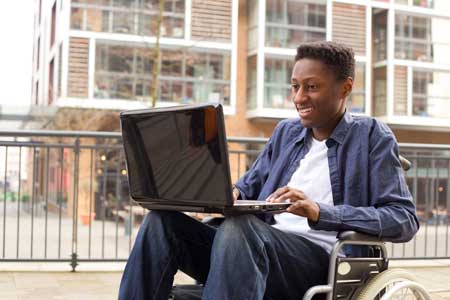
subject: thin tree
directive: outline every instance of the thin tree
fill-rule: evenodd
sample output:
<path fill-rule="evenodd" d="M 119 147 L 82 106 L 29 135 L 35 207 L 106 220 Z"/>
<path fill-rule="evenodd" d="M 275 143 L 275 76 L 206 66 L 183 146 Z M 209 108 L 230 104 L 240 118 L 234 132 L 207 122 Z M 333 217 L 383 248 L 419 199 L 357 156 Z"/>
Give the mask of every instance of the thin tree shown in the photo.
<path fill-rule="evenodd" d="M 152 75 L 153 82 L 150 86 L 150 91 L 151 103 L 152 107 L 155 107 L 158 94 L 159 79 L 160 67 L 160 45 L 161 27 L 163 16 L 164 8 L 164 4 L 165 0 L 159 0 L 159 7 L 158 16 L 156 24 L 156 42 L 154 54 L 154 62 L 153 66 Z"/>

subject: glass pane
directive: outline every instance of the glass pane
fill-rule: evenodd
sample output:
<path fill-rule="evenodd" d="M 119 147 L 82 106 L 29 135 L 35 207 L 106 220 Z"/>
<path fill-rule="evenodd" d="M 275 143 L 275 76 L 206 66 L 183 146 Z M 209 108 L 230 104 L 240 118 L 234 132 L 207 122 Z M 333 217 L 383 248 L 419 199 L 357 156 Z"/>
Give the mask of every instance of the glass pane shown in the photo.
<path fill-rule="evenodd" d="M 185 87 L 185 91 L 184 96 L 182 100 L 182 103 L 190 104 L 194 103 L 194 95 L 193 91 L 194 87 L 192 82 L 186 82 Z"/>
<path fill-rule="evenodd" d="M 183 52 L 179 51 L 175 51 L 165 50 L 162 52 L 161 59 L 161 75 L 166 76 L 181 76 L 182 74 L 182 68 Z"/>
<path fill-rule="evenodd" d="M 291 59 L 286 59 L 267 57 L 265 59 L 265 82 L 264 106 L 274 108 L 290 108 L 292 107 L 290 95 L 290 82 L 292 70 L 295 62 Z"/>
<path fill-rule="evenodd" d="M 284 84 L 289 84 L 291 79 L 292 70 L 295 62 L 291 59 L 283 59 L 266 57 L 265 62 L 265 82 Z"/>
<path fill-rule="evenodd" d="M 293 105 L 291 101 L 290 92 L 290 85 L 285 85 L 284 87 L 278 86 L 267 86 L 267 83 L 264 90 L 264 107 L 269 108 L 293 108 Z"/>
<path fill-rule="evenodd" d="M 208 101 L 229 104 L 230 100 L 230 54 L 197 52 L 185 53 L 182 49 L 178 51 L 163 49 L 161 55 L 161 72 L 158 101 L 185 103 L 204 103 Z M 154 63 L 154 50 L 143 47 L 119 46 L 101 44 L 101 42 L 97 42 L 96 49 L 95 84 L 95 97 L 113 99 L 131 99 L 147 101 L 149 97 Z"/>
<path fill-rule="evenodd" d="M 221 84 L 213 83 L 209 85 L 208 90 L 208 102 L 217 103 L 222 103 L 228 105 L 230 104 L 230 93 L 229 84 Z"/>
<path fill-rule="evenodd" d="M 266 46 L 272 47 L 295 48 L 301 43 L 308 42 L 312 42 L 325 40 L 326 36 L 325 29 L 321 29 L 317 31 L 308 31 L 300 29 L 288 29 L 280 27 L 269 27 L 269 25 L 266 29 Z"/>
<path fill-rule="evenodd" d="M 110 77 L 109 88 L 110 86 L 110 94 L 111 98 L 122 99 L 134 99 L 132 82 L 131 78 L 127 77 L 114 75 Z"/>
<path fill-rule="evenodd" d="M 326 26 L 326 5 L 318 4 L 305 3 L 297 1 L 281 0 L 273 0 L 267 1 L 266 8 L 266 45 L 273 47 L 296 48 L 300 42 L 310 42 L 324 40 L 326 36 L 325 30 Z"/>
<path fill-rule="evenodd" d="M 448 89 L 448 82 L 450 82 L 450 72 L 445 72 L 422 70 L 413 70 L 413 115 L 420 116 L 426 116 L 440 118 L 450 118 L 450 93 Z"/>
<path fill-rule="evenodd" d="M 134 27 L 134 13 L 124 12 L 113 12 L 113 32 L 117 33 L 128 34 L 132 34 L 135 32 Z"/>
<path fill-rule="evenodd" d="M 108 71 L 118 72 L 122 72 L 131 73 L 133 66 L 133 49 L 129 47 L 111 46 L 108 51 L 109 60 L 108 63 Z"/>
<path fill-rule="evenodd" d="M 424 8 L 435 8 L 435 7 L 434 3 L 436 2 L 438 7 L 441 6 L 441 7 L 443 6 L 438 4 L 439 3 L 445 2 L 448 0 L 412 0 L 412 5 Z M 409 5 L 409 1 L 407 0 L 395 0 L 395 3 L 398 4 Z M 444 5 L 443 7 L 449 9 L 448 5 L 446 6 Z"/>
<path fill-rule="evenodd" d="M 203 78 L 204 75 L 206 71 L 207 63 L 207 59 L 206 55 L 199 53 L 193 52 L 191 53 L 186 53 L 186 76 L 196 78 Z"/>
<path fill-rule="evenodd" d="M 79 8 L 73 8 L 75 7 L 71 8 L 71 29 L 82 29 L 83 19 L 83 9 Z"/>
<path fill-rule="evenodd" d="M 95 81 L 94 93 L 94 97 L 97 98 L 106 99 L 111 98 L 109 91 L 109 78 L 106 76 L 101 76 L 97 75 Z"/>
<path fill-rule="evenodd" d="M 159 100 L 161 101 L 172 102 L 176 102 L 181 103 L 183 99 L 183 82 L 177 82 L 166 80 L 161 80 L 160 83 L 160 93 Z"/>
<path fill-rule="evenodd" d="M 211 74 L 210 78 L 219 79 L 220 79 L 224 78 L 223 57 L 222 55 L 212 54 L 209 57 L 209 63 Z"/>
<path fill-rule="evenodd" d="M 374 57 L 374 61 L 381 61 L 386 59 L 387 55 L 387 10 L 382 10 L 380 11 L 374 11 L 375 13 L 373 17 L 373 39 Z"/>
<path fill-rule="evenodd" d="M 138 30 L 139 34 L 149 36 L 156 35 L 156 28 L 157 18 L 153 15 L 145 13 L 139 13 L 138 16 Z"/>
<path fill-rule="evenodd" d="M 347 106 L 351 112 L 358 113 L 365 113 L 365 63 L 357 63 L 355 70 L 355 76 L 353 88 L 352 92 L 348 98 L 347 102 Z"/>
<path fill-rule="evenodd" d="M 182 38 L 184 35 L 184 19 L 182 18 L 166 17 L 163 19 L 163 23 L 161 27 L 161 35 L 163 36 L 177 38 Z"/>
<path fill-rule="evenodd" d="M 107 71 L 108 69 L 109 64 L 108 61 L 108 46 L 100 45 L 96 45 L 96 61 L 95 59 L 96 65 L 96 71 Z"/>
<path fill-rule="evenodd" d="M 143 48 L 139 48 L 137 49 L 136 50 L 136 73 L 140 74 L 144 74 L 150 77 L 153 71 L 154 60 L 154 52 L 148 49 Z"/>
<path fill-rule="evenodd" d="M 117 7 L 126 8 L 134 8 L 138 7 L 136 5 L 138 4 L 136 0 L 112 0 L 112 2 L 113 6 Z"/>
<path fill-rule="evenodd" d="M 374 116 L 385 116 L 387 112 L 387 107 L 386 98 L 387 94 L 386 89 L 387 88 L 386 81 L 386 67 L 379 68 L 375 68 L 373 73 L 374 75 L 374 84 L 372 88 L 373 101 L 372 106 L 373 104 L 373 110 Z"/>
<path fill-rule="evenodd" d="M 138 80 L 136 83 L 135 91 L 135 95 L 137 100 L 148 101 L 150 101 L 150 95 L 149 97 L 150 91 L 150 87 L 152 83 L 151 80 Z"/>
<path fill-rule="evenodd" d="M 183 0 L 165 0 L 164 3 L 164 11 L 167 12 L 180 13 L 184 13 L 185 1 Z"/>
<path fill-rule="evenodd" d="M 143 8 L 141 9 L 151 10 L 155 10 L 155 11 L 159 9 L 159 0 L 138 0 L 138 7 Z"/>
<path fill-rule="evenodd" d="M 395 58 L 423 61 L 445 64 L 450 64 L 450 58 L 448 54 L 450 51 L 450 36 L 447 31 L 450 26 L 450 20 L 441 18 L 423 17 L 419 17 L 402 14 L 396 14 Z"/>
<path fill-rule="evenodd" d="M 247 37 L 248 39 L 248 49 L 249 51 L 253 50 L 257 48 L 258 36 L 258 1 L 256 0 L 249 0 L 247 1 L 248 29 Z M 267 1 L 267 5 L 271 1 Z"/>
<path fill-rule="evenodd" d="M 86 30 L 90 31 L 101 32 L 106 27 L 107 29 L 108 19 L 108 15 L 104 15 L 104 13 L 102 10 L 92 9 L 87 9 L 87 26 Z M 103 18 L 106 17 L 106 19 Z"/>
<path fill-rule="evenodd" d="M 256 90 L 257 86 L 256 80 L 257 82 L 257 57 L 258 56 L 254 55 L 247 59 L 247 105 L 248 109 L 252 109 L 256 108 L 257 104 L 257 94 Z"/>

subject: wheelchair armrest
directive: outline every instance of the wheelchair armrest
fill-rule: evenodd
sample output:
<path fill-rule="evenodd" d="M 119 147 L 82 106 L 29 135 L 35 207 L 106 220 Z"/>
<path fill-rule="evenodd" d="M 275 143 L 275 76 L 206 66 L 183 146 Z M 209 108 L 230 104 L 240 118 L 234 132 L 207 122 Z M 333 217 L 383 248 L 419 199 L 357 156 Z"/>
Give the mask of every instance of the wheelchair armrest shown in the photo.
<path fill-rule="evenodd" d="M 338 240 L 343 241 L 351 241 L 370 242 L 382 242 L 383 240 L 376 236 L 361 233 L 354 231 L 341 231 L 343 232 L 339 232 L 337 236 Z"/>

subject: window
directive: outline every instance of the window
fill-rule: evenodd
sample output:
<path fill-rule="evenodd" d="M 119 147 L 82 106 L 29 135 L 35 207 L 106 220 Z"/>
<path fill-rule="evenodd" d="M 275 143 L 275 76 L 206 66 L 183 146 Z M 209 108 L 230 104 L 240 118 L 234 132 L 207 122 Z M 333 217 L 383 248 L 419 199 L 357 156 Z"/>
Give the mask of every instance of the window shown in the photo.
<path fill-rule="evenodd" d="M 450 81 L 450 72 L 444 72 L 428 70 L 413 69 L 413 106 L 412 110 L 414 116 L 425 116 L 441 118 L 450 118 L 450 93 L 448 89 L 448 84 Z"/>
<path fill-rule="evenodd" d="M 447 31 L 450 26 L 450 20 L 441 18 L 421 17 L 411 16 L 403 14 L 396 14 L 395 46 L 395 57 L 399 59 L 404 59 L 424 61 L 429 62 L 450 64 L 450 58 L 448 54 L 450 51 L 450 36 Z"/>
<path fill-rule="evenodd" d="M 53 92 L 54 74 L 54 58 L 53 58 L 50 63 L 49 66 L 49 71 L 48 90 L 48 104 L 51 104 L 53 101 L 53 96 L 54 96 Z"/>
<path fill-rule="evenodd" d="M 434 2 L 437 0 L 411 0 L 413 1 L 407 0 L 395 0 L 395 3 L 399 4 L 408 5 L 411 3 L 412 6 L 416 6 L 424 8 L 434 8 Z M 440 0 L 436 1 L 439 2 L 439 1 Z"/>
<path fill-rule="evenodd" d="M 35 105 L 38 105 L 39 103 L 39 84 L 38 80 L 35 84 Z"/>
<path fill-rule="evenodd" d="M 257 55 L 253 55 L 247 58 L 247 108 L 250 109 L 255 109 L 257 106 Z"/>
<path fill-rule="evenodd" d="M 387 10 L 373 9 L 373 40 L 372 38 L 373 46 L 373 53 L 374 57 L 373 58 L 375 62 L 385 60 L 387 56 Z"/>
<path fill-rule="evenodd" d="M 51 14 L 51 31 L 50 42 L 50 46 L 51 48 L 54 44 L 55 40 L 55 36 L 56 18 L 56 0 L 52 7 Z"/>
<path fill-rule="evenodd" d="M 354 80 L 353 89 L 350 95 L 347 100 L 347 106 L 351 112 L 358 113 L 365 113 L 365 94 L 366 96 L 365 89 L 365 63 L 356 63 L 355 68 L 355 76 Z"/>
<path fill-rule="evenodd" d="M 386 101 L 387 93 L 387 84 L 386 77 L 387 71 L 386 67 L 381 67 L 379 68 L 375 68 L 373 72 L 373 81 L 374 83 L 372 88 L 373 102 L 372 100 L 373 110 L 374 116 L 385 116 L 387 113 L 387 105 Z"/>
<path fill-rule="evenodd" d="M 316 4 L 299 1 L 289 0 L 268 0 L 266 3 L 266 46 L 271 47 L 296 48 L 299 43 L 325 40 L 326 36 L 326 6 L 324 1 L 317 1 L 325 4 Z"/>
<path fill-rule="evenodd" d="M 290 83 L 291 79 L 291 73 L 295 62 L 290 58 L 286 59 L 266 57 L 265 62 L 264 99 L 264 107 L 273 108 L 292 108 L 293 106 L 291 99 Z"/>
<path fill-rule="evenodd" d="M 230 104 L 230 76 L 231 58 L 228 52 L 212 52 L 189 48 L 184 50 L 161 49 L 161 66 L 159 80 L 159 91 L 158 100 L 166 102 L 188 103 L 219 102 L 227 105 Z M 150 48 L 108 45 L 98 44 L 96 48 L 95 98 L 124 99 L 150 101 L 150 87 L 152 83 L 152 76 L 154 60 L 154 53 Z"/>
<path fill-rule="evenodd" d="M 424 61 L 431 61 L 433 56 L 432 52 L 431 35 L 431 22 L 430 18 L 407 16 L 408 15 L 396 14 L 396 31 L 395 45 L 396 49 L 395 53 L 395 57 L 401 59 L 408 59 Z"/>
<path fill-rule="evenodd" d="M 258 0 L 249 0 L 247 1 L 248 27 L 248 49 L 249 51 L 257 49 L 258 45 Z"/>
<path fill-rule="evenodd" d="M 40 38 L 39 36 L 37 43 L 37 50 L 36 65 L 36 70 L 39 70 L 40 62 Z"/>
<path fill-rule="evenodd" d="M 39 0 L 39 5 L 38 16 L 39 24 L 41 24 L 41 18 L 42 4 L 42 0 Z"/>
<path fill-rule="evenodd" d="M 58 56 L 58 97 L 61 97 L 62 77 L 62 56 L 63 58 L 62 51 L 62 42 L 59 47 Z"/>
<path fill-rule="evenodd" d="M 146 35 L 150 36 L 155 35 L 157 31 L 156 22 L 159 11 L 159 0 L 87 0 L 85 1 L 79 0 L 72 1 L 71 18 L 71 28 L 75 29 L 102 32 L 111 32 L 125 34 Z M 176 38 L 184 38 L 184 32 L 185 0 L 165 0 L 163 11 L 163 18 L 161 28 L 161 36 Z"/>

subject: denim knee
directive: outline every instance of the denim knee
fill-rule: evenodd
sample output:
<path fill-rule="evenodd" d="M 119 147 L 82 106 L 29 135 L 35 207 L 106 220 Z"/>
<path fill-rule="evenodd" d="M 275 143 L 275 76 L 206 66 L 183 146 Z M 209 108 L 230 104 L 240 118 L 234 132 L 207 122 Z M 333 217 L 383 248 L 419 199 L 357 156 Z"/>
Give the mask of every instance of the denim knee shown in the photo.
<path fill-rule="evenodd" d="M 248 241 L 256 239 L 259 240 L 263 230 L 260 230 L 264 227 L 265 223 L 258 218 L 252 215 L 243 215 L 237 216 L 227 217 L 218 230 L 215 238 L 215 242 L 219 240 L 226 244 L 231 244 L 235 241 L 237 245 L 242 245 L 244 241 Z"/>

